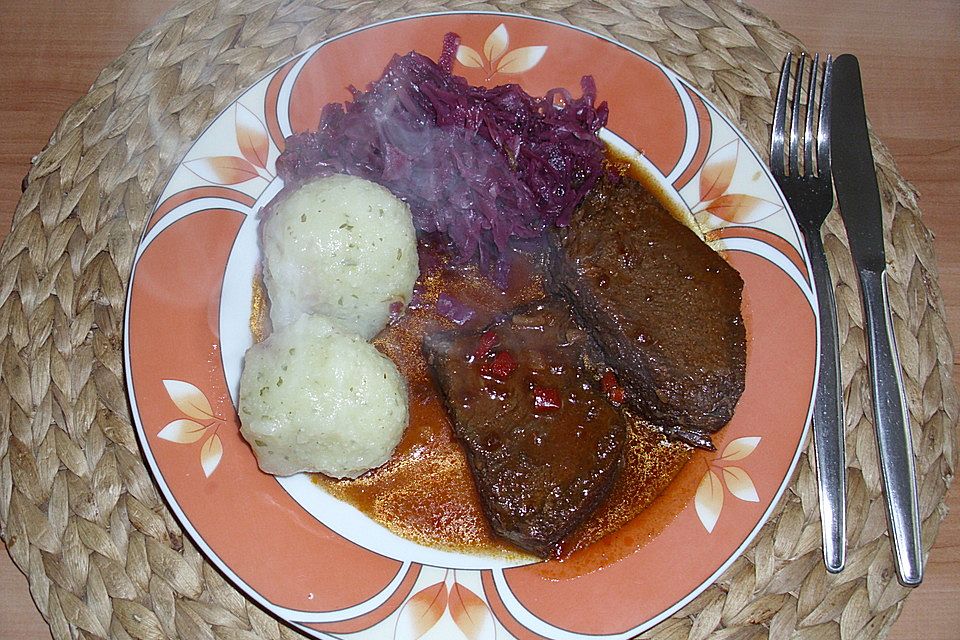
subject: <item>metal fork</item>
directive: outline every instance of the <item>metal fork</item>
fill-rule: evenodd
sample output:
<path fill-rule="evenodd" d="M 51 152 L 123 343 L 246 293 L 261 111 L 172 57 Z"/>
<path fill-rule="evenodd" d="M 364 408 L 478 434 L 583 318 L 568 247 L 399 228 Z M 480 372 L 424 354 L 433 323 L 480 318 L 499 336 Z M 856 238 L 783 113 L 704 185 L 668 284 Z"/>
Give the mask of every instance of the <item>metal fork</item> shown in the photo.
<path fill-rule="evenodd" d="M 820 350 L 819 380 L 814 403 L 813 426 L 825 566 L 831 572 L 840 572 L 844 568 L 846 551 L 846 470 L 844 446 L 843 413 L 841 398 L 836 301 L 820 233 L 821 226 L 833 205 L 833 190 L 830 157 L 829 115 L 831 99 L 832 57 L 828 55 L 824 68 L 822 84 L 818 82 L 820 63 L 819 54 L 815 55 L 809 73 L 805 73 L 807 54 L 799 55 L 794 75 L 789 133 L 787 129 L 788 104 L 790 100 L 790 73 L 794 57 L 788 53 L 783 65 L 777 97 L 772 131 L 770 167 L 791 208 L 804 237 L 805 245 L 810 259 L 819 308 Z M 785 138 L 789 134 L 789 153 L 785 156 Z M 803 115 L 801 104 L 806 94 L 806 109 Z M 816 99 L 819 92 L 819 114 Z"/>

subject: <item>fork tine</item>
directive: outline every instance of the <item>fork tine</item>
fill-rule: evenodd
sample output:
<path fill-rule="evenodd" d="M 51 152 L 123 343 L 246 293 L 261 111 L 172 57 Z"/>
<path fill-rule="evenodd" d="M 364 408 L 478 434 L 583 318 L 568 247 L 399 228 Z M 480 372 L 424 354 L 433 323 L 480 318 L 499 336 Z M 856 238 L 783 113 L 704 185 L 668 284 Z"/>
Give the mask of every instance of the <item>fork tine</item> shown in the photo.
<path fill-rule="evenodd" d="M 797 63 L 797 67 L 794 78 L 794 94 L 791 117 L 790 140 L 790 145 L 788 161 L 789 176 L 800 176 L 799 165 L 800 108 L 803 72 L 805 67 L 806 57 L 806 53 L 801 53 Z"/>
<path fill-rule="evenodd" d="M 784 176 L 784 142 L 787 98 L 788 94 L 789 74 L 792 63 L 792 54 L 788 53 L 783 64 L 777 95 L 772 128 L 770 158 L 771 169 L 776 176 Z"/>
<path fill-rule="evenodd" d="M 832 66 L 833 62 L 832 55 L 828 55 L 826 59 L 823 82 L 821 90 L 821 100 L 817 136 L 817 170 L 820 177 L 829 177 L 831 172 L 830 153 L 830 112 L 832 101 Z"/>
<path fill-rule="evenodd" d="M 817 80 L 819 67 L 819 54 L 815 54 L 810 71 L 807 100 L 807 105 L 804 136 L 804 176 L 810 176 L 814 175 L 813 155 L 814 139 L 814 114 L 817 106 L 816 97 Z"/>

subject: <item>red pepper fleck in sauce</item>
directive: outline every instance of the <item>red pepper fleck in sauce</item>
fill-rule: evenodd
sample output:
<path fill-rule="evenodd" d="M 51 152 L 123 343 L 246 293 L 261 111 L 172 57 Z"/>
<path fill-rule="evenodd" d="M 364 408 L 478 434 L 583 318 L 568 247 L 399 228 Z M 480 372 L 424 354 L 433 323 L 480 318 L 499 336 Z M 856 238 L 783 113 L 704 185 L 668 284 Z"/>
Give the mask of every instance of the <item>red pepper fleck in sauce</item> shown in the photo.
<path fill-rule="evenodd" d="M 512 356 L 508 351 L 500 351 L 495 355 L 493 359 L 481 364 L 480 372 L 483 377 L 500 381 L 504 381 L 517 369 L 518 365 Z"/>
<path fill-rule="evenodd" d="M 558 390 L 551 388 L 546 388 L 535 385 L 533 386 L 534 404 L 535 411 L 547 411 L 561 408 L 561 400 Z"/>
<path fill-rule="evenodd" d="M 624 389 L 620 386 L 616 377 L 612 371 L 606 371 L 602 377 L 601 382 L 601 387 L 603 391 L 607 396 L 610 401 L 616 405 L 622 404 L 625 399 Z"/>
<path fill-rule="evenodd" d="M 492 331 L 486 331 L 481 335 L 474 353 L 474 358 L 479 359 L 485 357 L 491 350 L 494 347 L 498 340 L 496 334 Z"/>
<path fill-rule="evenodd" d="M 610 391 L 609 397 L 612 403 L 616 405 L 620 405 L 624 403 L 625 397 L 625 393 L 623 387 L 618 386 Z"/>

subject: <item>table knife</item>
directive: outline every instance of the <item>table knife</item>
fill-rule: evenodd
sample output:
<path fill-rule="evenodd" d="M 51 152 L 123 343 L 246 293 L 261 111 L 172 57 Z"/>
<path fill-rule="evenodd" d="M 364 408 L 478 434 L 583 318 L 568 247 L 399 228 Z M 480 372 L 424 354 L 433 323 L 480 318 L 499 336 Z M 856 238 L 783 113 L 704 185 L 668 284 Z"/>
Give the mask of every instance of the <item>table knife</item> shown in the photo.
<path fill-rule="evenodd" d="M 857 58 L 849 54 L 836 57 L 833 68 L 833 103 L 831 113 L 832 152 L 831 156 L 835 186 L 840 209 L 860 283 L 868 350 L 868 365 L 873 395 L 872 403 L 887 510 L 888 524 L 899 581 L 905 586 L 916 586 L 923 580 L 917 487 L 909 418 L 888 300 L 881 205 L 865 114 L 860 71 Z"/>

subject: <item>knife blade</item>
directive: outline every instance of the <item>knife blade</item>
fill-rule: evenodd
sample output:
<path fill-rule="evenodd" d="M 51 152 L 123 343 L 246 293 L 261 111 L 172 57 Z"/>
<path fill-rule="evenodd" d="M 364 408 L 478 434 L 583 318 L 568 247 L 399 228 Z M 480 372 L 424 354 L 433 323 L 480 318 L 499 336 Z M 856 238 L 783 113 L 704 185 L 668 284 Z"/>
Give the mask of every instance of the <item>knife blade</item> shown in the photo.
<path fill-rule="evenodd" d="M 841 214 L 860 281 L 869 356 L 868 363 L 873 394 L 873 410 L 887 510 L 888 525 L 899 582 L 905 586 L 917 586 L 922 580 L 922 553 L 915 468 L 909 418 L 888 300 L 881 203 L 866 120 L 859 63 L 856 57 L 846 54 L 835 59 L 833 69 L 833 103 L 831 111 L 831 157 L 834 181 Z"/>

